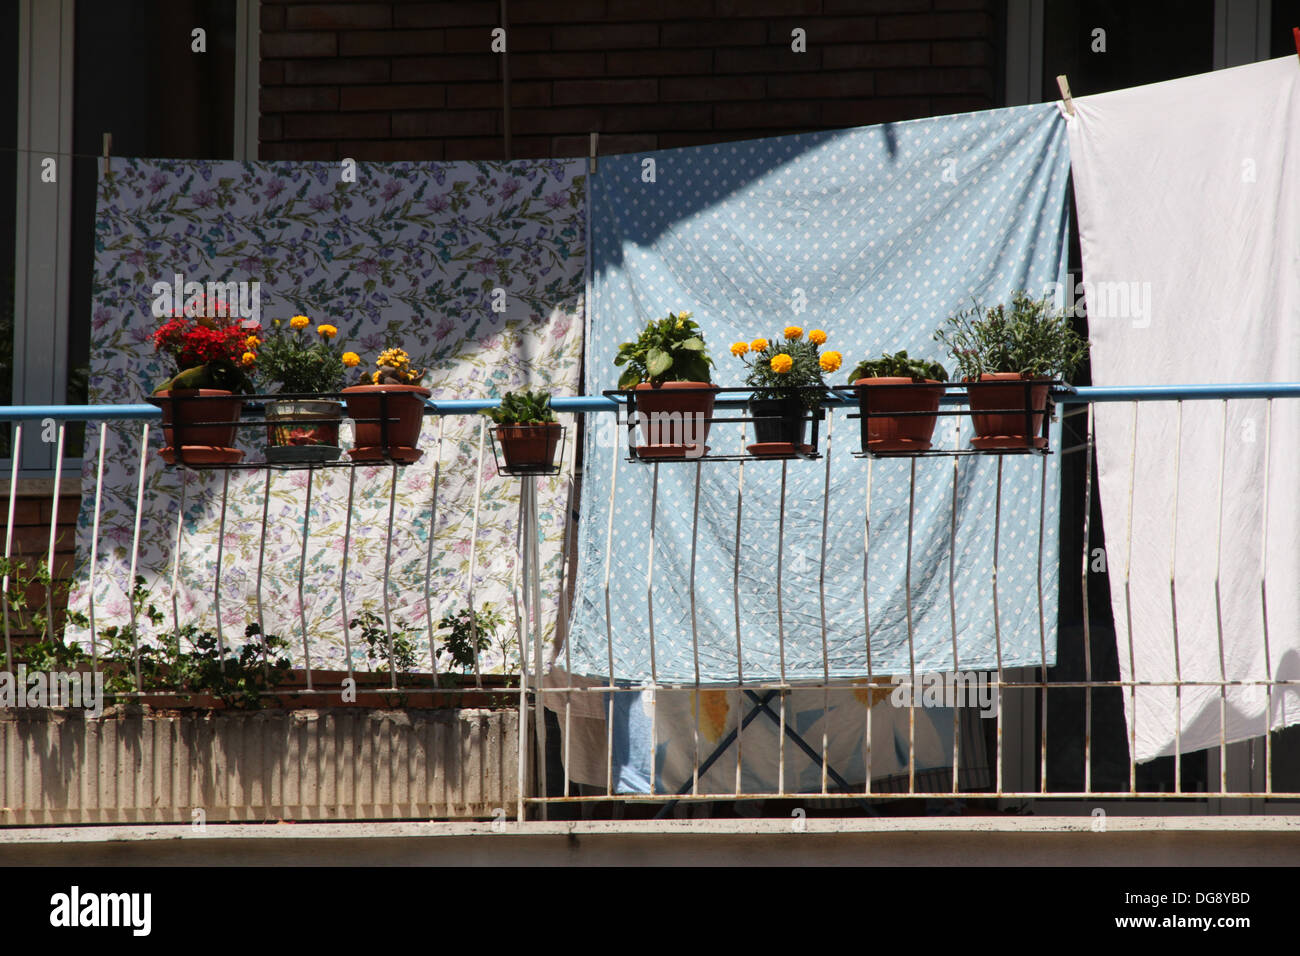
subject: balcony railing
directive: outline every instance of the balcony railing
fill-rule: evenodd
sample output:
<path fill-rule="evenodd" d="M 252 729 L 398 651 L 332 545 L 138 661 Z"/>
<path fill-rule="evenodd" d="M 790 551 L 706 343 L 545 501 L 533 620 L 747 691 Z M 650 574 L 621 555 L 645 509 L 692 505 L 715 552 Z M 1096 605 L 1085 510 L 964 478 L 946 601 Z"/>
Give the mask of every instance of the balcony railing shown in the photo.
<path fill-rule="evenodd" d="M 571 437 L 556 475 L 512 477 L 497 474 L 490 425 L 481 418 L 471 452 L 444 441 L 443 419 L 484 411 L 493 401 L 434 401 L 425 414 L 438 417 L 428 506 L 422 627 L 396 625 L 388 571 L 395 559 L 394 503 L 406 472 L 397 464 L 348 468 L 346 517 L 340 543 L 312 532 L 313 489 L 323 469 L 307 465 L 302 511 L 292 518 L 300 544 L 296 593 L 265 593 L 260 559 L 254 586 L 259 638 L 264 609 L 297 598 L 296 638 L 236 666 L 239 641 L 224 631 L 222 561 L 232 473 L 216 478 L 217 556 L 209 574 L 217 644 L 204 659 L 218 671 L 252 675 L 242 693 L 300 706 L 344 704 L 346 683 L 377 706 L 412 707 L 464 698 L 470 706 L 509 698 L 519 720 L 512 816 L 595 812 L 601 804 L 653 803 L 662 815 L 681 802 L 798 800 L 864 813 L 885 800 L 979 801 L 1300 800 L 1300 731 L 1264 728 L 1247 740 L 1230 719 L 1229 695 L 1253 689 L 1266 696 L 1269 716 L 1300 682 L 1269 649 L 1270 596 L 1297 584 L 1269 576 L 1268 516 L 1279 492 L 1295 507 L 1294 424 L 1300 383 L 1252 385 L 1064 389 L 1053 393 L 1059 438 L 1016 474 L 1037 480 L 1006 487 L 1003 456 L 977 473 L 957 430 L 940 428 L 939 453 L 890 466 L 906 492 L 882 502 L 870 456 L 860 463 L 866 519 L 860 536 L 865 667 L 842 666 L 827 647 L 827 539 L 847 501 L 833 492 L 832 463 L 860 453 L 852 394 L 833 395 L 820 425 L 818 455 L 777 461 L 746 459 L 743 432 L 715 438 L 738 445 L 712 462 L 636 462 L 628 451 L 625 407 L 617 396 L 557 398 L 552 403 Z M 1219 677 L 1186 676 L 1179 667 L 1177 568 L 1169 567 L 1173 674 L 1137 674 L 1132 625 L 1111 615 L 1130 598 L 1136 479 L 1149 457 L 1174 450 L 1171 511 L 1176 555 L 1183 462 L 1217 461 L 1220 484 L 1216 539 L 1201 543 L 1219 606 L 1229 582 L 1223 564 L 1229 426 L 1242 410 L 1259 426 L 1250 438 L 1265 521 L 1255 582 L 1266 665 L 1261 673 L 1233 673 L 1225 658 L 1240 641 L 1218 627 Z M 134 582 L 141 557 L 141 517 L 149 507 L 145 478 L 158 408 L 147 406 L 0 407 L 0 420 L 14 422 L 13 449 L 23 448 L 22 429 L 54 427 L 58 463 L 43 555 L 25 555 L 53 570 L 67 523 L 59 495 L 67 430 L 84 421 L 98 455 L 82 463 L 90 549 L 75 556 L 85 581 L 88 659 L 69 669 L 118 677 L 116 699 L 164 705 L 194 698 L 193 666 L 146 651 L 186 624 L 180 607 L 187 482 L 182 481 L 171 571 L 153 629 L 142 604 L 131 601 L 129 625 L 96 604 L 96 576 L 112 548 Z M 931 587 L 946 591 L 951 633 L 950 678 L 926 675 L 914 644 L 914 526 L 920 514 L 918 471 L 949 484 L 947 550 Z M 637 590 L 611 577 L 615 519 L 627 469 L 649 469 L 650 506 L 644 589 L 646 668 L 624 667 L 611 612 Z M 703 469 L 724 469 L 736 513 L 730 568 L 711 570 L 715 585 L 730 575 L 737 597 L 733 633 L 702 633 L 696 612 L 702 586 L 696 556 Z M 775 645 L 764 650 L 775 665 L 748 675 L 739 599 L 743 515 L 756 508 L 768 511 L 776 540 Z M 337 543 L 342 669 L 321 673 L 303 601 L 303 571 L 314 551 Z M 429 580 L 435 549 L 461 548 L 471 569 L 463 597 L 471 658 L 452 677 Z M 106 539 L 103 521 L 104 454 L 110 424 L 135 436 L 140 476 L 129 542 Z M 367 657 L 349 635 L 349 553 L 362 529 L 384 542 L 383 581 Z M 519 654 L 495 662 L 510 674 L 493 678 L 481 657 L 473 581 L 475 568 L 494 568 L 513 582 L 507 641 Z M 787 557 L 787 475 L 798 467 L 824 472 L 820 554 Z M 961 568 L 957 500 L 972 480 L 992 481 L 992 562 L 984 569 Z M 3 585 L 6 670 L 13 672 L 32 640 L 18 633 L 16 528 L 23 525 L 17 450 L 11 468 Z M 1002 629 L 1009 547 L 1034 589 L 1023 605 L 1038 609 L 1036 661 L 1004 655 Z M 1119 410 L 1130 421 L 1131 446 L 1108 450 L 1111 488 L 1125 459 L 1129 486 L 1122 519 L 1109 498 L 1104 536 L 1096 484 L 1097 417 Z M 516 548 L 484 551 L 478 536 L 483 482 L 517 481 Z M 578 574 L 604 610 L 606 668 L 574 661 L 569 633 Z M 654 613 L 667 588 L 688 607 L 694 673 L 661 670 L 663 645 Z M 656 535 L 667 509 L 691 509 L 689 567 L 655 575 Z M 449 475 L 474 475 L 469 532 L 439 540 L 432 528 Z M 1217 745 L 1184 753 L 1182 710 L 1205 688 L 1221 697 Z M 1140 761 L 1139 732 L 1150 694 L 1173 694 L 1175 747 Z M 965 671 L 957 621 L 966 613 L 991 614 L 994 664 Z M 876 565 L 902 562 L 901 616 L 873 608 L 868 582 Z M 605 565 L 576 567 L 573 524 L 581 510 L 604 529 Z M 387 527 L 356 528 L 358 484 L 387 479 Z M 907 549 L 873 554 L 872 506 L 896 509 Z M 796 625 L 822 629 L 821 659 L 792 659 L 786 633 Z M 689 468 L 693 499 L 661 502 L 661 470 Z M 909 667 L 878 670 L 871 655 L 882 633 L 908 651 Z M 278 471 L 267 469 L 260 483 L 261 540 L 285 517 L 268 508 Z M 54 632 L 65 620 L 50 585 L 27 596 Z M 1002 540 L 1008 495 L 1030 505 L 1025 534 Z M 816 587 L 821 620 L 802 618 L 781 596 Z M 539 520 L 538 486 L 568 501 L 569 520 Z M 756 469 L 781 477 L 779 500 L 746 498 Z M 1218 428 L 1186 427 L 1184 409 L 1217 411 Z M 590 496 L 594 454 L 609 471 L 603 501 Z M 1043 540 L 1058 521 L 1059 563 L 1044 558 Z M 1059 602 L 1054 654 L 1043 609 Z M 988 576 L 979 594 L 959 584 L 972 572 Z M 964 415 L 964 396 L 952 391 L 943 410 Z M 289 662 L 276 681 L 256 679 L 270 673 L 273 657 Z M 1154 442 L 1139 434 L 1147 418 L 1159 422 Z M 10 753 L 4 773 L 11 776 L 26 757 Z M 111 617 L 118 658 L 102 636 Z M 216 680 L 206 699 L 233 692 Z M 719 418 L 744 400 L 721 400 Z M 1049 500 L 1049 473 L 1061 492 Z M 730 660 L 712 651 L 734 646 Z"/>

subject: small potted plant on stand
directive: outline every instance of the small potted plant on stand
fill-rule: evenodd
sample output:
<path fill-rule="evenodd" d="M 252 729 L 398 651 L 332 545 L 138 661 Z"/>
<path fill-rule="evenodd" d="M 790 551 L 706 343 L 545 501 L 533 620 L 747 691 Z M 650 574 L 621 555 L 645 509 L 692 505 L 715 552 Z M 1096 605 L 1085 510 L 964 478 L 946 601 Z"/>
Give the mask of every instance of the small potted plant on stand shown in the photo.
<path fill-rule="evenodd" d="M 521 474 L 541 474 L 553 471 L 556 451 L 563 430 L 550 406 L 550 396 L 542 391 L 508 391 L 503 397 L 499 406 L 484 412 L 498 426 L 493 429 L 500 444 L 506 473 Z"/>
<path fill-rule="evenodd" d="M 243 410 L 243 399 L 235 394 L 253 392 L 249 373 L 258 359 L 253 344 L 258 325 L 243 326 L 222 303 L 198 302 L 195 307 L 183 310 L 153 333 L 155 350 L 171 357 L 178 371 L 154 391 L 152 400 L 162 408 L 165 446 L 160 453 L 165 462 L 195 466 L 233 464 L 242 460 L 243 452 L 233 446 L 237 424 Z"/>
<path fill-rule="evenodd" d="M 909 358 L 905 350 L 891 355 L 883 353 L 880 359 L 861 361 L 850 377 L 857 388 L 861 412 L 861 441 L 863 451 L 879 452 L 929 451 L 936 420 L 936 413 L 944 391 L 940 384 L 948 380 L 946 370 L 939 363 Z"/>
<path fill-rule="evenodd" d="M 300 315 L 289 319 L 287 330 L 278 318 L 264 340 L 250 339 L 261 347 L 258 357 L 258 378 L 277 384 L 277 393 L 291 395 L 338 392 L 343 386 L 345 369 L 359 364 L 359 358 L 354 352 L 341 352 L 331 342 L 337 335 L 337 327 L 320 323 L 312 331 L 310 318 Z M 338 432 L 342 409 L 339 401 L 291 397 L 268 402 L 265 414 L 268 425 L 267 461 L 274 463 L 326 462 L 337 460 L 340 455 Z"/>
<path fill-rule="evenodd" d="M 1055 380 L 1067 380 L 1087 355 L 1088 342 L 1072 329 L 1063 313 L 1054 308 L 1049 297 L 1033 300 L 1023 291 L 1016 291 L 1009 307 L 1001 304 L 985 309 L 978 304 L 951 317 L 933 336 L 948 347 L 968 385 L 967 390 L 976 437 L 971 441 L 974 448 L 990 450 L 1046 447 L 1047 439 L 1040 434 L 1050 385 Z"/>
<path fill-rule="evenodd" d="M 708 356 L 703 337 L 690 312 L 670 313 L 667 317 L 649 322 L 636 341 L 621 344 L 615 359 L 615 366 L 628 366 L 619 379 L 619 389 L 635 389 L 635 406 L 645 444 L 637 447 L 636 455 L 643 458 L 695 458 L 705 454 L 717 388 L 711 382 L 712 359 Z"/>
<path fill-rule="evenodd" d="M 432 393 L 420 384 L 427 371 L 413 367 L 407 353 L 399 348 L 390 348 L 381 353 L 376 362 L 377 370 L 363 377 L 362 384 L 342 389 L 347 400 L 348 414 L 355 419 L 369 419 L 356 422 L 354 446 L 347 454 L 355 461 L 371 462 L 390 461 L 407 465 L 419 459 L 423 453 L 417 447 L 423 423 L 425 403 Z"/>
<path fill-rule="evenodd" d="M 755 442 L 745 447 L 749 454 L 760 457 L 783 457 L 811 453 L 814 449 L 804 441 L 808 414 L 818 411 L 825 396 L 824 373 L 839 370 L 843 357 L 836 351 L 818 352 L 827 339 L 825 331 L 812 329 L 805 340 L 803 328 L 789 325 L 784 329 L 782 341 L 771 342 L 761 337 L 749 343 L 737 342 L 731 346 L 731 353 L 741 359 L 750 370 L 744 383 L 753 390 L 748 405 L 749 414 L 754 420 Z"/>

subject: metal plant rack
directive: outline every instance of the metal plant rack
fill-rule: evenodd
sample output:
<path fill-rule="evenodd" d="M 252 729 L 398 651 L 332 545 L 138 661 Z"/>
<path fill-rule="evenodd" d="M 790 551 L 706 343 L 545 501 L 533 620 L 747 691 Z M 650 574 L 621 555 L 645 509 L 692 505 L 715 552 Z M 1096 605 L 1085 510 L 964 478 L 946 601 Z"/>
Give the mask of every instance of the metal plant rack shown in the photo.
<path fill-rule="evenodd" d="M 811 426 L 808 440 L 804 445 L 807 451 L 797 450 L 790 454 L 760 455 L 748 453 L 713 453 L 706 444 L 704 454 L 695 456 L 642 456 L 637 453 L 637 433 L 641 423 L 636 415 L 636 389 L 612 389 L 601 391 L 604 396 L 627 407 L 628 454 L 624 461 L 653 465 L 662 464 L 708 462 L 746 462 L 765 461 L 818 460 L 823 457 L 819 449 L 820 424 L 825 418 L 825 407 L 804 413 L 804 421 Z M 715 391 L 715 407 L 744 409 L 755 389 L 748 387 L 717 387 Z M 747 414 L 722 416 L 714 415 L 700 420 L 712 427 L 716 425 L 741 425 L 763 421 L 777 420 L 781 416 L 755 416 Z M 826 388 L 811 386 L 789 389 L 793 393 L 811 391 L 827 392 Z M 729 393 L 736 397 L 724 397 Z"/>
<path fill-rule="evenodd" d="M 912 458 L 945 458 L 975 456 L 1048 456 L 1053 454 L 1050 444 L 1050 424 L 1057 420 L 1055 394 L 1075 394 L 1075 389 L 1059 381 L 1023 380 L 1023 382 L 969 383 L 965 382 L 919 383 L 885 386 L 890 388 L 916 390 L 942 388 L 945 393 L 939 410 L 932 412 L 927 410 L 871 412 L 869 400 L 871 389 L 860 389 L 869 397 L 861 412 L 849 412 L 845 417 L 852 419 L 918 417 L 959 418 L 977 415 L 1020 414 L 1024 416 L 1025 434 L 1033 433 L 1033 415 L 1042 414 L 1040 434 L 1045 443 L 1042 447 L 1031 446 L 999 448 L 933 448 L 921 450 L 875 451 L 862 448 L 851 453 L 852 457 L 861 459 Z M 1023 403 L 1017 407 L 974 410 L 969 409 L 969 388 L 972 384 L 978 387 L 990 384 L 1002 386 L 1023 386 L 1025 398 Z M 1045 385 L 1049 386 L 1042 412 L 1031 406 L 1032 387 Z M 852 396 L 859 392 L 858 385 L 835 386 L 834 393 L 843 399 L 845 391 Z M 954 405 L 965 400 L 965 407 L 944 409 L 944 405 Z"/>
<path fill-rule="evenodd" d="M 194 472 L 256 470 L 293 471 L 384 465 L 403 467 L 411 463 L 393 459 L 388 438 L 389 425 L 400 420 L 388 414 L 388 394 L 378 393 L 381 409 L 379 417 L 343 416 L 357 423 L 374 423 L 380 426 L 383 456 L 374 460 L 358 461 L 348 458 L 345 450 L 336 461 L 273 462 L 266 460 L 242 460 L 237 462 L 193 464 L 185 461 L 183 453 L 185 431 L 196 428 L 231 426 L 242 428 L 265 428 L 269 423 L 264 419 L 210 420 L 206 419 L 180 424 L 174 422 L 170 425 L 176 445 L 175 462 L 167 466 Z M 286 400 L 339 400 L 346 406 L 348 396 L 341 392 L 329 393 L 300 393 L 254 394 L 242 396 L 245 412 L 251 411 L 264 416 L 266 402 Z M 173 396 L 161 399 L 151 396 L 151 403 L 171 402 L 178 408 L 185 404 L 230 400 L 225 396 Z M 278 424 L 321 424 L 321 419 L 288 416 L 274 420 Z"/>

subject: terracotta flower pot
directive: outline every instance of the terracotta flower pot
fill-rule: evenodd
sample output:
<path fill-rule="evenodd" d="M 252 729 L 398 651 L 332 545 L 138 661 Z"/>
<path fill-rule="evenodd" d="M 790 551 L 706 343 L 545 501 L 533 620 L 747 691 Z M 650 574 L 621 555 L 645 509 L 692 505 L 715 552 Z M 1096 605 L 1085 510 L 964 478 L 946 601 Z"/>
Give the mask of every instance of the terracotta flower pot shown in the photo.
<path fill-rule="evenodd" d="M 501 425 L 496 430 L 506 467 L 520 472 L 543 472 L 551 470 L 554 466 L 556 450 L 562 433 L 562 426 L 557 422 Z"/>
<path fill-rule="evenodd" d="M 908 414 L 904 415 L 887 414 L 883 417 L 874 417 L 882 413 L 937 412 L 944 391 L 936 380 L 926 379 L 925 384 L 936 386 L 928 388 L 917 387 L 910 377 L 858 378 L 855 383 L 863 417 L 860 421 L 862 450 L 873 452 L 890 452 L 925 451 L 930 449 L 936 421 L 935 415 Z M 873 417 L 865 417 L 869 411 Z"/>
<path fill-rule="evenodd" d="M 348 415 L 355 419 L 373 419 L 367 422 L 357 421 L 355 427 L 354 447 L 347 452 L 354 461 L 384 461 L 389 459 L 406 465 L 417 460 L 423 455 L 417 447 L 423 420 L 424 402 L 431 394 L 430 390 L 414 385 L 361 385 L 342 389 L 347 398 Z M 381 417 L 387 419 L 386 423 L 378 422 Z"/>
<path fill-rule="evenodd" d="M 971 445 L 978 449 L 1045 448 L 1048 440 L 1041 433 L 1049 386 L 1049 381 L 1028 379 L 1017 373 L 983 373 L 978 383 L 968 381 L 967 390 L 975 434 Z"/>
<path fill-rule="evenodd" d="M 243 451 L 233 447 L 237 426 L 233 424 L 203 424 L 211 422 L 235 422 L 239 420 L 244 404 L 243 398 L 228 390 L 210 389 L 183 389 L 158 391 L 152 400 L 161 407 L 165 445 L 160 453 L 165 463 L 198 466 L 237 463 L 243 458 Z"/>
<path fill-rule="evenodd" d="M 747 404 L 749 416 L 754 418 L 753 427 L 755 442 L 746 446 L 747 453 L 759 457 L 789 457 L 801 452 L 806 453 L 813 451 L 811 446 L 805 443 L 807 421 L 805 405 L 797 398 L 751 400 Z"/>
<path fill-rule="evenodd" d="M 276 400 L 268 403 L 265 414 L 268 435 L 267 460 L 274 463 L 320 462 L 337 460 L 340 455 L 338 432 L 342 409 L 340 402 L 316 400 Z"/>
<path fill-rule="evenodd" d="M 708 452 L 706 444 L 710 428 L 717 388 L 710 383 L 694 382 L 665 382 L 659 385 L 643 383 L 636 386 L 636 409 L 644 444 L 637 447 L 636 454 L 643 458 L 697 458 Z"/>

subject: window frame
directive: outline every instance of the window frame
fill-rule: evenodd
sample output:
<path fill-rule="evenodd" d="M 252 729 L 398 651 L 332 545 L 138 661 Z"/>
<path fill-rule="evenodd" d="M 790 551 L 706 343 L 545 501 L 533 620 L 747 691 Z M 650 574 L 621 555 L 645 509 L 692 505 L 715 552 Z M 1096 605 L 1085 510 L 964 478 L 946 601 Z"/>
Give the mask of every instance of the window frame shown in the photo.
<path fill-rule="evenodd" d="M 15 252 L 13 405 L 41 406 L 65 404 L 68 375 L 67 353 L 71 311 L 73 179 L 72 165 L 76 0 L 19 0 L 18 123 L 15 195 Z M 236 62 L 234 120 L 234 155 L 244 161 L 257 160 L 260 83 L 260 0 L 236 0 Z M 40 429 L 24 428 L 20 465 L 21 477 L 54 476 L 56 447 L 41 440 Z M 41 182 L 42 160 L 55 158 L 57 178 L 55 183 Z M 74 473 L 80 471 L 81 459 L 65 458 L 62 470 Z M 12 458 L 0 458 L 0 470 L 12 472 Z"/>

